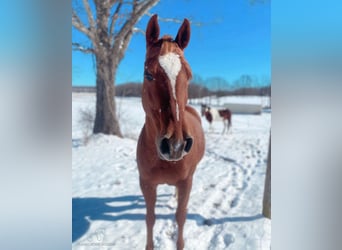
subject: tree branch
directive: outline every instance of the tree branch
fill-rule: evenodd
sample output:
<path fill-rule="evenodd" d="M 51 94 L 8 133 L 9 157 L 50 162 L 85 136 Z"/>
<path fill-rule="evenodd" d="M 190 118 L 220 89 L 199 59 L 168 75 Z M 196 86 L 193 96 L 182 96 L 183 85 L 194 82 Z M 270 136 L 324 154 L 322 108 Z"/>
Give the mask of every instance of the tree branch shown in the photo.
<path fill-rule="evenodd" d="M 140 34 L 145 35 L 145 31 L 144 30 L 137 27 L 134 27 L 133 30 L 134 33 L 142 33 Z"/>
<path fill-rule="evenodd" d="M 133 12 L 131 18 L 127 20 L 119 32 L 115 39 L 121 39 L 126 36 L 126 34 L 132 30 L 134 26 L 134 25 L 143 15 L 146 11 L 152 7 L 158 2 L 161 0 L 151 0 L 149 1 L 143 1 L 137 4 L 135 8 L 135 12 Z"/>
<path fill-rule="evenodd" d="M 152 7 L 158 2 L 161 0 L 151 0 L 147 1 L 143 1 L 139 2 L 135 1 L 136 7 L 132 9 L 136 10 L 132 13 L 130 18 L 128 18 L 117 35 L 114 38 L 114 43 L 112 49 L 112 56 L 116 56 L 115 57 L 118 64 L 122 59 L 134 32 L 134 26 L 145 13 L 147 11 Z"/>
<path fill-rule="evenodd" d="M 88 0 L 83 0 L 84 7 L 86 11 L 88 19 L 88 22 L 91 30 L 95 30 L 95 22 L 92 11 L 91 10 Z"/>
<path fill-rule="evenodd" d="M 94 0 L 96 11 L 96 17 L 97 15 L 96 24 L 96 41 L 94 44 L 94 48 L 97 54 L 98 53 L 107 53 L 106 51 L 111 48 L 109 33 L 109 19 L 111 7 L 110 2 L 107 0 Z"/>
<path fill-rule="evenodd" d="M 137 8 L 139 5 L 138 4 L 138 0 L 134 0 L 133 3 L 133 13 L 135 13 Z"/>
<path fill-rule="evenodd" d="M 75 50 L 80 51 L 87 54 L 94 54 L 95 52 L 93 48 L 86 48 L 81 45 L 82 44 L 76 43 L 73 42 L 72 44 L 73 48 L 71 49 Z"/>
<path fill-rule="evenodd" d="M 158 14 L 158 20 L 164 22 L 170 22 L 179 23 L 183 23 L 184 20 L 175 18 L 166 18 L 160 17 Z M 189 20 L 190 24 L 197 26 L 203 26 L 203 23 L 199 22 L 196 22 Z M 152 13 L 148 12 L 145 14 L 150 17 L 154 16 L 153 15 Z"/>
<path fill-rule="evenodd" d="M 109 35 L 112 37 L 114 34 L 114 27 L 117 20 L 119 16 L 119 14 L 122 4 L 122 0 L 120 0 L 120 1 L 117 7 L 116 8 L 116 9 L 111 18 L 110 31 Z"/>
<path fill-rule="evenodd" d="M 77 15 L 75 11 L 73 9 L 72 12 L 72 25 L 78 30 L 83 33 L 90 38 L 90 40 L 94 42 L 95 38 L 95 35 L 93 31 L 89 29 L 85 26 Z"/>

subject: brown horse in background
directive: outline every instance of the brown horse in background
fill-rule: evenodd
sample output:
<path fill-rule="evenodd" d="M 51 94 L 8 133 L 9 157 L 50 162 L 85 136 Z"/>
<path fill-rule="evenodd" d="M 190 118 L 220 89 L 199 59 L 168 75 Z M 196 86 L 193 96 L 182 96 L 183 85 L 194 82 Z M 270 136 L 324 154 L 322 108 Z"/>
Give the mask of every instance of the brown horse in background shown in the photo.
<path fill-rule="evenodd" d="M 188 44 L 190 37 L 190 22 L 185 18 L 174 41 L 170 36 L 164 36 L 159 40 L 159 27 L 156 14 L 150 20 L 147 26 L 146 35 L 147 49 L 145 63 L 144 80 L 142 94 L 142 103 L 146 117 L 138 142 L 137 151 L 137 160 L 140 177 L 140 185 L 146 204 L 146 210 L 147 240 L 146 249 L 153 249 L 153 228 L 155 221 L 155 211 L 157 184 L 167 184 L 176 186 L 178 193 L 178 206 L 176 212 L 176 219 L 178 227 L 177 249 L 184 249 L 183 229 L 186 218 L 187 206 L 192 185 L 192 181 L 196 166 L 203 156 L 205 140 L 200 117 L 194 108 L 187 106 L 188 94 L 188 85 L 191 78 L 191 70 L 183 55 L 183 50 Z"/>
<path fill-rule="evenodd" d="M 216 109 L 209 106 L 205 104 L 201 104 L 201 115 L 206 117 L 206 119 L 209 123 L 210 125 L 210 129 L 212 129 L 212 122 L 215 121 L 223 121 L 224 125 L 224 127 L 222 133 L 223 134 L 226 130 L 228 134 L 230 128 L 232 124 L 231 119 L 232 114 L 230 110 L 228 108 L 220 109 Z"/>

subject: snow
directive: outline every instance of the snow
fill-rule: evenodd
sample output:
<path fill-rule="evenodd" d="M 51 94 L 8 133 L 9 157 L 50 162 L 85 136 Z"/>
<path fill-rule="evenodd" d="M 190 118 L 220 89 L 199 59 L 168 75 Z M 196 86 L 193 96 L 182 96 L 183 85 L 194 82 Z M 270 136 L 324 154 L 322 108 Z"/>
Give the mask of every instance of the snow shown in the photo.
<path fill-rule="evenodd" d="M 223 122 L 213 122 L 214 131 L 209 131 L 209 123 L 202 118 L 202 122 L 206 137 L 206 152 L 195 173 L 184 232 L 185 249 L 254 249 L 270 249 L 271 231 L 271 221 L 261 215 L 269 135 L 271 123 L 271 113 L 263 113 L 259 115 L 232 115 L 232 128 L 229 134 L 221 135 Z M 73 183 L 72 196 L 73 249 L 144 249 L 146 237 L 145 218 L 145 204 L 139 186 L 135 152 L 138 136 L 145 119 L 140 98 L 116 98 L 117 108 L 124 139 L 100 134 L 91 136 L 86 143 L 84 139 L 84 127 L 80 122 L 80 110 L 88 109 L 94 112 L 95 102 L 94 94 L 74 94 L 72 104 L 72 179 Z M 174 218 L 176 203 L 174 196 L 174 187 L 161 184 L 158 188 L 158 196 L 156 210 L 157 218 L 154 228 L 154 239 L 155 249 L 167 250 L 176 248 L 177 228 Z M 239 101 L 253 102 L 259 97 L 251 97 L 252 101 L 242 97 Z M 201 105 L 194 105 L 199 113 Z"/>

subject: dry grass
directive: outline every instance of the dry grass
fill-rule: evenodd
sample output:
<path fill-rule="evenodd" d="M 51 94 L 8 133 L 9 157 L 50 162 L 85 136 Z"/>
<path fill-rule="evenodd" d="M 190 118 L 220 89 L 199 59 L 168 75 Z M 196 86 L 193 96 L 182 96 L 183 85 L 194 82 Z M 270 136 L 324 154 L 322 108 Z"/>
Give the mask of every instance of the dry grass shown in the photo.
<path fill-rule="evenodd" d="M 82 130 L 83 136 L 83 141 L 84 145 L 87 145 L 92 134 L 93 127 L 94 121 L 94 112 L 92 109 L 88 108 L 85 108 L 80 110 L 80 118 L 78 122 L 80 123 L 83 128 Z"/>

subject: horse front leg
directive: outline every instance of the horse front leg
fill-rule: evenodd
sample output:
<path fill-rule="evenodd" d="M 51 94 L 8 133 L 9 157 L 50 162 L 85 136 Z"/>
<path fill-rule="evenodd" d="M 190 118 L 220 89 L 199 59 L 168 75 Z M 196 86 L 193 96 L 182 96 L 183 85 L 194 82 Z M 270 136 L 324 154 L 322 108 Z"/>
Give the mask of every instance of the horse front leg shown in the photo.
<path fill-rule="evenodd" d="M 140 180 L 140 186 L 145 200 L 146 206 L 146 219 L 147 233 L 146 250 L 153 250 L 154 247 L 153 242 L 153 229 L 155 222 L 155 214 L 156 194 L 156 185 L 150 184 L 147 182 Z"/>
<path fill-rule="evenodd" d="M 222 136 L 226 130 L 226 124 L 224 119 L 223 122 L 223 127 Z"/>
<path fill-rule="evenodd" d="M 190 194 L 192 185 L 192 177 L 186 180 L 182 181 L 177 184 L 178 194 L 178 204 L 176 212 L 176 219 L 178 226 L 177 250 L 183 250 L 184 246 L 183 231 L 187 213 L 187 206 L 189 199 Z"/>

